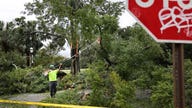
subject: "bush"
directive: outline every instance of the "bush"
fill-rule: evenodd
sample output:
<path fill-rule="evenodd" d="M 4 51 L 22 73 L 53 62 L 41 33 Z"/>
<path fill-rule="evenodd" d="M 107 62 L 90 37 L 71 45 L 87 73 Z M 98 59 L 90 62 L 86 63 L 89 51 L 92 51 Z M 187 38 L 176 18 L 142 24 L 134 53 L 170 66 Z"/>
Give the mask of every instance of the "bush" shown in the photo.
<path fill-rule="evenodd" d="M 32 68 L 28 70 L 28 72 L 24 78 L 24 80 L 28 85 L 27 93 L 28 92 L 36 92 L 34 93 L 44 92 L 48 90 L 49 88 L 48 84 L 49 84 L 47 76 L 45 76 L 42 74 L 43 70 L 44 69 L 40 66 L 34 68 Z"/>
<path fill-rule="evenodd" d="M 158 69 L 153 75 L 155 79 L 154 80 L 153 82 L 157 81 L 156 85 L 155 82 L 152 88 L 153 90 L 152 94 L 151 99 L 152 103 L 153 101 L 154 108 L 172 108 L 173 106 L 173 83 L 172 74 L 161 71 L 159 71 L 163 69 Z M 186 59 L 184 63 L 185 63 L 184 66 L 185 84 L 185 96 L 186 106 L 187 108 L 191 108 L 192 102 L 192 84 L 192 63 L 190 59 Z M 156 75 L 155 77 L 154 75 L 155 73 Z"/>
<path fill-rule="evenodd" d="M 56 98 L 48 98 L 42 101 L 43 102 L 50 103 L 65 104 L 74 104 L 75 105 L 80 104 L 80 94 L 77 93 L 79 92 L 75 89 L 71 90 L 67 90 L 56 94 Z"/>
<path fill-rule="evenodd" d="M 173 84 L 167 81 L 159 81 L 157 85 L 152 87 L 153 91 L 151 98 L 151 100 L 154 106 L 153 108 L 173 108 Z"/>
<path fill-rule="evenodd" d="M 4 53 L 6 52 L 0 52 L 0 71 L 5 72 L 6 71 L 10 71 L 15 68 L 13 64 L 15 64 L 17 66 L 22 67 L 26 64 L 25 59 L 24 57 L 17 52 L 10 52 Z"/>
<path fill-rule="evenodd" d="M 86 80 L 89 84 L 92 91 L 88 99 L 88 105 L 97 106 L 106 106 L 114 108 L 132 108 L 131 103 L 134 98 L 135 94 L 135 89 L 134 85 L 130 82 L 123 80 L 121 78 L 117 73 L 109 71 L 106 71 L 104 66 L 105 66 L 103 62 L 97 62 L 97 63 L 92 65 L 87 71 L 88 76 L 87 74 Z"/>
<path fill-rule="evenodd" d="M 186 104 L 187 108 L 192 108 L 191 104 L 192 106 L 192 61 L 188 59 L 189 60 L 185 60 L 185 70 L 184 68 L 185 72 L 185 92 L 186 98 L 185 101 L 186 99 Z"/>
<path fill-rule="evenodd" d="M 114 72 L 113 71 L 110 75 L 110 78 L 112 82 L 113 86 L 115 89 L 114 98 L 113 96 L 112 101 L 110 107 L 113 108 L 132 108 L 131 103 L 133 102 L 135 95 L 135 89 L 134 85 L 130 82 L 128 82 L 124 80 L 122 80 L 118 74 Z"/>
<path fill-rule="evenodd" d="M 151 84 L 152 95 L 151 95 L 150 99 L 152 103 L 153 108 L 172 108 L 173 106 L 173 79 L 171 71 L 172 71 L 172 68 L 168 67 L 164 68 L 166 67 L 157 66 L 159 67 L 156 67 L 152 73 L 152 77 L 153 76 L 151 81 L 152 83 L 151 82 L 152 86 Z"/>
<path fill-rule="evenodd" d="M 1 87 L 0 88 L 1 92 L 1 96 L 3 94 L 13 94 L 18 93 L 35 92 L 46 92 L 44 91 L 48 90 L 48 80 L 42 75 L 43 69 L 41 66 L 38 66 L 38 67 L 22 69 L 21 68 L 14 70 L 10 72 L 3 73 L 0 78 L 0 80 L 3 82 L 0 82 Z"/>

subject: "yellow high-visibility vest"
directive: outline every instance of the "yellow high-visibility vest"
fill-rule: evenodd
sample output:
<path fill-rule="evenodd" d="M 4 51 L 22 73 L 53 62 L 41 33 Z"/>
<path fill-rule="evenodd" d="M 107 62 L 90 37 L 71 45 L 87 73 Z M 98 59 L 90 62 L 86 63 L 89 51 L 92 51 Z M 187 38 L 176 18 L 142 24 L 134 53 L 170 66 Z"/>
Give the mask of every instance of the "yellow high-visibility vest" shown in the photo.
<path fill-rule="evenodd" d="M 54 70 L 50 72 L 49 72 L 48 76 L 49 74 L 49 81 L 57 81 L 57 72 L 60 70 Z"/>

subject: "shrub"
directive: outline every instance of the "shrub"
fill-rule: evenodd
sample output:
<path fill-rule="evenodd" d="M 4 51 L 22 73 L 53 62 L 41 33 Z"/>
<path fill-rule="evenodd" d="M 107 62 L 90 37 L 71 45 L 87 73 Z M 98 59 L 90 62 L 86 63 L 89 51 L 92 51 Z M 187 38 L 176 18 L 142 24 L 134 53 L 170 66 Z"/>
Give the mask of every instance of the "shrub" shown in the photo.
<path fill-rule="evenodd" d="M 48 88 L 48 80 L 47 76 L 45 76 L 42 74 L 43 70 L 44 69 L 40 66 L 34 68 L 30 68 L 24 78 L 24 80 L 28 85 L 28 89 L 27 89 L 28 91 L 26 92 L 36 92 L 34 93 L 45 92 L 47 89 L 48 91 L 49 86 Z"/>
<path fill-rule="evenodd" d="M 185 92 L 186 98 L 185 101 L 186 99 L 186 104 L 187 108 L 191 108 L 192 102 L 192 61 L 188 59 L 189 60 L 185 60 L 185 70 L 184 68 L 185 72 Z"/>
<path fill-rule="evenodd" d="M 159 81 L 157 85 L 152 87 L 153 91 L 151 98 L 151 100 L 154 106 L 153 108 L 173 108 L 173 84 L 167 81 Z"/>
<path fill-rule="evenodd" d="M 132 108 L 131 103 L 132 103 L 135 96 L 135 89 L 134 85 L 130 82 L 128 82 L 124 80 L 122 80 L 118 74 L 114 72 L 113 71 L 110 75 L 110 78 L 112 82 L 114 89 L 115 89 L 114 96 L 112 99 L 112 101 L 110 107 L 113 108 Z"/>
<path fill-rule="evenodd" d="M 56 94 L 56 98 L 48 98 L 42 101 L 43 102 L 53 103 L 62 104 L 80 104 L 80 94 L 77 93 L 79 92 L 75 89 L 71 90 L 67 90 Z"/>
<path fill-rule="evenodd" d="M 2 72 L 9 71 L 10 71 L 15 68 L 13 64 L 16 64 L 14 65 L 22 67 L 26 64 L 25 59 L 25 58 L 17 52 L 10 52 L 4 53 L 6 52 L 0 52 L 0 69 Z"/>
<path fill-rule="evenodd" d="M 97 62 L 99 63 L 94 64 L 87 70 L 88 75 L 87 75 L 86 79 L 89 84 L 92 91 L 89 98 L 88 99 L 88 103 L 89 105 L 98 106 L 106 106 L 114 108 L 131 108 L 131 102 L 134 98 L 135 94 L 135 88 L 133 84 L 122 79 L 116 72 L 106 71 L 104 66 L 106 66 L 101 62 Z"/>
<path fill-rule="evenodd" d="M 2 80 L 2 82 L 0 82 L 1 87 L 0 88 L 1 92 L 0 93 L 3 94 L 13 94 L 18 93 L 35 92 L 43 92 L 47 90 L 48 90 L 48 80 L 42 75 L 43 69 L 41 66 L 38 66 L 38 67 L 22 69 L 20 68 L 14 70 L 10 72 L 6 72 L 1 75 L 0 80 Z"/>

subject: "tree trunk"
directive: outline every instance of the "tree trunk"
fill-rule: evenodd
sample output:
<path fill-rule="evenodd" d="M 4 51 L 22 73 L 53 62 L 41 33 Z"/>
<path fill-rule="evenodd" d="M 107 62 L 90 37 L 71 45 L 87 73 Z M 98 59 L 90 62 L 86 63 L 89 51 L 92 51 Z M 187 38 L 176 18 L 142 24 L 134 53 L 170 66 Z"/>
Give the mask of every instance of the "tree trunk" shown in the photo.
<path fill-rule="evenodd" d="M 26 56 L 27 65 L 29 68 L 30 64 L 30 56 L 28 52 L 27 51 Z"/>
<path fill-rule="evenodd" d="M 76 75 L 79 71 L 80 73 L 80 68 L 79 55 L 78 43 L 77 41 L 76 46 L 74 45 L 72 45 L 71 50 L 71 55 L 72 59 L 71 66 L 71 71 L 72 75 Z"/>

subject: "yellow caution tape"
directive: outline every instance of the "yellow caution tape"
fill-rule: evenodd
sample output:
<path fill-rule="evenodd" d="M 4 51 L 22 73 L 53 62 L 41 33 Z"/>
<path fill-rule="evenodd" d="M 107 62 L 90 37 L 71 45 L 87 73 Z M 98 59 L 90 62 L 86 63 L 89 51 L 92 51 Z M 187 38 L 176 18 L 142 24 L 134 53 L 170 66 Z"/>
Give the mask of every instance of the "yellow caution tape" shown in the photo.
<path fill-rule="evenodd" d="M 87 106 L 73 105 L 59 104 L 45 103 L 37 102 L 32 102 L 22 101 L 8 100 L 0 100 L 0 103 L 5 103 L 18 104 L 27 105 L 40 106 L 55 107 L 70 108 L 103 108 L 105 107 L 101 107 Z"/>

